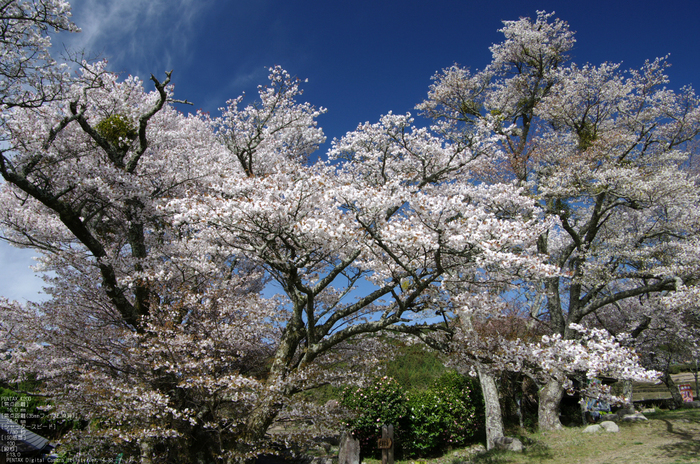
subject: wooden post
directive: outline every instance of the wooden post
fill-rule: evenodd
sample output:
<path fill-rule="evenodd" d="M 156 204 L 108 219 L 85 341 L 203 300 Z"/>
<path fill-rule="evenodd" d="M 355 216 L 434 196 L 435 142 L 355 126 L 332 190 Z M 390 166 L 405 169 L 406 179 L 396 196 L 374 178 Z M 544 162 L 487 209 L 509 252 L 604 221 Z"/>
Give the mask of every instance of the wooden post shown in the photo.
<path fill-rule="evenodd" d="M 382 464 L 394 464 L 394 429 L 393 425 L 383 425 L 382 428 L 382 437 L 380 441 L 380 446 L 382 450 Z"/>

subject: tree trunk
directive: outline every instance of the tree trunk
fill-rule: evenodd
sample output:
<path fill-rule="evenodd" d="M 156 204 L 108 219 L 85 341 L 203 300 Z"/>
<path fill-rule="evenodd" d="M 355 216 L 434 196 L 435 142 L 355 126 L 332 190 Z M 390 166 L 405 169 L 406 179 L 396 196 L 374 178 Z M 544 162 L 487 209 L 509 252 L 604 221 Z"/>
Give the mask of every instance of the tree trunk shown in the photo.
<path fill-rule="evenodd" d="M 494 440 L 504 436 L 504 430 L 497 386 L 493 375 L 487 371 L 477 361 L 477 371 L 480 381 L 485 407 L 485 420 L 487 444 L 487 449 L 491 450 L 494 446 Z M 470 317 L 464 314 L 460 314 L 460 321 L 465 333 L 478 337 L 474 332 L 473 325 Z"/>
<path fill-rule="evenodd" d="M 277 417 L 283 406 L 282 402 L 277 395 L 272 394 L 260 398 L 252 411 L 247 417 L 245 429 L 239 439 L 236 449 L 236 456 L 227 461 L 239 464 L 253 464 L 256 460 L 257 456 L 261 451 L 265 436 L 269 428 Z"/>
<path fill-rule="evenodd" d="M 479 366 L 477 369 L 480 381 L 485 407 L 485 415 L 487 446 L 488 451 L 493 448 L 495 439 L 504 436 L 504 430 L 497 386 L 494 377 Z"/>
<path fill-rule="evenodd" d="M 673 402 L 675 407 L 678 408 L 682 407 L 683 399 L 677 386 L 669 373 L 665 372 L 663 376 L 661 377 L 661 381 L 666 385 L 672 397 Z"/>
<path fill-rule="evenodd" d="M 623 380 L 623 396 L 625 397 L 625 401 L 624 408 L 634 408 L 633 401 L 633 382 L 630 380 Z"/>
<path fill-rule="evenodd" d="M 272 424 L 282 408 L 282 403 L 275 395 L 271 397 L 263 398 L 256 404 L 255 408 L 248 417 L 246 424 L 246 428 L 245 437 L 246 441 L 253 442 L 261 440 L 265 435 L 267 431 Z"/>
<path fill-rule="evenodd" d="M 237 449 L 244 457 L 238 461 L 247 462 L 251 461 L 257 449 L 263 441 L 268 430 L 283 408 L 284 402 L 285 390 L 282 386 L 285 380 L 288 366 L 298 343 L 290 327 L 287 327 L 285 334 L 282 338 L 277 350 L 266 380 L 267 391 L 263 391 L 246 420 L 246 425 Z"/>
<path fill-rule="evenodd" d="M 564 390 L 560 382 L 556 380 L 551 380 L 539 389 L 538 420 L 538 427 L 540 431 L 562 429 L 563 427 L 559 419 L 559 409 L 561 400 L 563 396 Z"/>
<path fill-rule="evenodd" d="M 140 451 L 140 460 L 141 464 L 153 464 L 153 448 L 152 444 L 151 439 L 145 438 L 139 443 Z"/>

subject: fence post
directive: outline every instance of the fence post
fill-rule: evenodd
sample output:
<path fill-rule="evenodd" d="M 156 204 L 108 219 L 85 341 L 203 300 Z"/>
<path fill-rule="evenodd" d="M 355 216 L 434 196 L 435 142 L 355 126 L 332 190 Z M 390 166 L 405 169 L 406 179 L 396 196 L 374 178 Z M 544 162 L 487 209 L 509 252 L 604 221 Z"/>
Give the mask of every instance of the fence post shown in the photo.
<path fill-rule="evenodd" d="M 380 442 L 382 450 L 382 464 L 394 464 L 394 428 L 392 424 L 388 425 L 382 425 L 382 438 Z"/>

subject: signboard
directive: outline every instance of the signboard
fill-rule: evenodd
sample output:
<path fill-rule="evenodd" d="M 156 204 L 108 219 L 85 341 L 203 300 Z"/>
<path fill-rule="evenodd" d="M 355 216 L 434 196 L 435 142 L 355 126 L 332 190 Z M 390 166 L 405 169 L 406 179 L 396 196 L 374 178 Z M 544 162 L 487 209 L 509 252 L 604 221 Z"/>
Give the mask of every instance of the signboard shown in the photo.
<path fill-rule="evenodd" d="M 692 389 L 690 384 L 680 384 L 682 385 L 678 385 L 679 390 L 684 402 L 692 402 L 693 400 L 693 394 Z"/>
<path fill-rule="evenodd" d="M 392 446 L 392 440 L 389 438 L 379 438 L 378 441 L 378 448 L 381 449 L 390 449 Z"/>

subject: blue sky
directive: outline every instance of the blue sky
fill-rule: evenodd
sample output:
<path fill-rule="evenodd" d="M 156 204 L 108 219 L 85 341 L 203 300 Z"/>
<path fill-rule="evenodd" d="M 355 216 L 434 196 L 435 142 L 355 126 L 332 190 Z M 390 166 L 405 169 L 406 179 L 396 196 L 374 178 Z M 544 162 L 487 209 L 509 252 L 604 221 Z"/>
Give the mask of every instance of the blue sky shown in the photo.
<path fill-rule="evenodd" d="M 361 0 L 73 0 L 73 21 L 84 31 L 79 34 L 58 34 L 53 41 L 58 53 L 65 47 L 108 59 L 112 70 L 148 79 L 151 73 L 162 78 L 165 70 L 173 70 L 176 97 L 193 102 L 192 110 L 200 108 L 215 114 L 218 108 L 243 92 L 254 97 L 257 85 L 266 83 L 267 67 L 278 65 L 302 79 L 308 79 L 303 98 L 316 106 L 327 108 L 328 112 L 318 119 L 330 142 L 365 121 L 375 122 L 383 113 L 407 113 L 426 96 L 432 74 L 455 63 L 479 70 L 490 61 L 489 45 L 503 40 L 499 30 L 502 20 L 514 20 L 524 16 L 535 17 L 538 10 L 553 11 L 576 31 L 577 44 L 571 56 L 576 63 L 623 62 L 623 68 L 639 68 L 646 60 L 669 54 L 672 89 L 688 84 L 700 89 L 700 0 L 624 1 L 436 0 L 369 1 Z M 0 295 L 19 300 L 35 298 L 42 283 L 29 271 L 32 253 L 0 244 Z"/>

